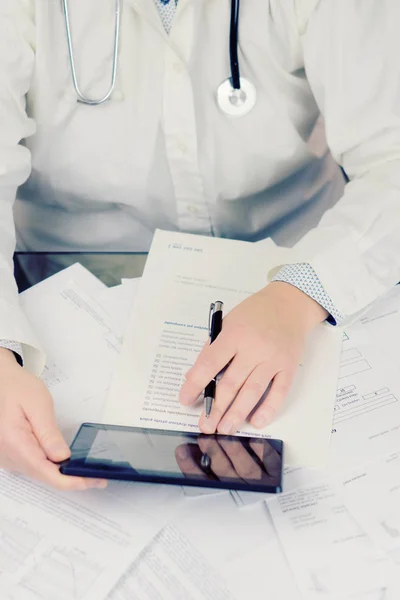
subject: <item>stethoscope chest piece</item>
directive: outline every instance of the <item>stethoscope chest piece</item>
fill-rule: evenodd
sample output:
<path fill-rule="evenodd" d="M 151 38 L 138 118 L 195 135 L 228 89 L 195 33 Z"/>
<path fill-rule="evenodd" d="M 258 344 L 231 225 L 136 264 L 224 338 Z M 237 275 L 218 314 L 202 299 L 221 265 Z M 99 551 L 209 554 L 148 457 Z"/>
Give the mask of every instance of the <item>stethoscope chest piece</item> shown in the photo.
<path fill-rule="evenodd" d="M 217 99 L 219 107 L 224 114 L 233 117 L 239 117 L 244 116 L 250 112 L 255 106 L 257 98 L 257 94 L 255 86 L 248 80 L 246 78 L 240 77 L 240 89 L 235 89 L 232 84 L 232 80 L 230 77 L 220 85 L 217 92 Z"/>

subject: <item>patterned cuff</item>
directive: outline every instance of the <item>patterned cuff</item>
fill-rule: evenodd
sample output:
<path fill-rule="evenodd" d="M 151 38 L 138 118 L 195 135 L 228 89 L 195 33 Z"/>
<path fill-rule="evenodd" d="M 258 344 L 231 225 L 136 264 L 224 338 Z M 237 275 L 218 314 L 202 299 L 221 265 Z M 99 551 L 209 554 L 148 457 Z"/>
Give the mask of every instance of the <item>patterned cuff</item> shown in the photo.
<path fill-rule="evenodd" d="M 20 343 L 9 340 L 0 340 L 0 348 L 4 348 L 12 351 L 15 355 L 16 359 L 20 366 L 23 366 L 23 357 L 22 346 Z"/>
<path fill-rule="evenodd" d="M 318 276 L 310 264 L 306 263 L 300 263 L 296 264 L 290 264 L 283 267 L 271 281 L 280 281 L 288 283 L 294 286 L 306 294 L 322 306 L 330 315 L 327 320 L 330 324 L 335 325 L 340 324 L 347 317 L 341 313 L 334 305 L 331 299 L 327 294 Z"/>

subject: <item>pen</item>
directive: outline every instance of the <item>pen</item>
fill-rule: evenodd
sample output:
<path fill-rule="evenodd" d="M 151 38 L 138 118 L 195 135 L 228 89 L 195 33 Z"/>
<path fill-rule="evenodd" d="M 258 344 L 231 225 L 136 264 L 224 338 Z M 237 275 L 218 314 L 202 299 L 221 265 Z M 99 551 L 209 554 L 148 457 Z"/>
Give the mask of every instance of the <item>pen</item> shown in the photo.
<path fill-rule="evenodd" d="M 222 329 L 223 311 L 223 302 L 217 300 L 215 303 L 211 303 L 209 314 L 209 331 L 210 343 L 213 343 L 218 336 Z M 212 404 L 215 398 L 217 375 L 206 387 L 204 393 L 204 399 L 205 415 L 207 419 L 211 412 Z"/>

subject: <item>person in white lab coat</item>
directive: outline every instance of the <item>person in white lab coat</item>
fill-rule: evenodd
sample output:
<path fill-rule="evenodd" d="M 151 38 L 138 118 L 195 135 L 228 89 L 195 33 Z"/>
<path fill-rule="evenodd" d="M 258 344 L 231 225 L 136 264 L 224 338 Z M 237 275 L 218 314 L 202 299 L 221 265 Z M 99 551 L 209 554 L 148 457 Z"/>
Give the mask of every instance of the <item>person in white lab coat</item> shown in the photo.
<path fill-rule="evenodd" d="M 0 340 L 0 466 L 22 472 L 63 489 L 86 487 L 93 483 L 61 476 L 53 462 L 68 457 L 68 449 L 56 426 L 50 395 L 37 377 L 44 363 L 39 347 L 19 307 L 12 267 L 15 238 L 19 250 L 147 251 L 156 227 L 254 241 L 270 236 L 279 244 L 293 246 L 294 264 L 284 266 L 266 288 L 246 300 L 225 318 L 223 331 L 215 344 L 204 349 L 182 388 L 181 402 L 192 403 L 211 378 L 232 359 L 220 384 L 211 417 L 200 422 L 204 432 L 232 432 L 250 413 L 271 380 L 270 395 L 252 416 L 252 424 L 261 427 L 273 418 L 289 388 L 308 332 L 327 318 L 332 324 L 349 322 L 400 279 L 400 3 L 396 0 L 242 0 L 239 29 L 239 55 L 241 74 L 253 84 L 258 98 L 252 110 L 240 118 L 226 115 L 217 104 L 217 89 L 230 75 L 228 44 L 231 2 L 225 0 L 123 0 L 115 89 L 108 101 L 94 107 L 78 101 L 73 81 L 62 2 L 58 0 L 1 0 L 0 13 Z M 100 99 L 108 89 L 113 65 L 115 0 L 68 0 L 77 80 L 83 95 Z M 325 145 L 315 146 L 310 138 L 320 113 L 324 116 L 329 153 Z M 344 191 L 341 164 L 350 180 Z"/>

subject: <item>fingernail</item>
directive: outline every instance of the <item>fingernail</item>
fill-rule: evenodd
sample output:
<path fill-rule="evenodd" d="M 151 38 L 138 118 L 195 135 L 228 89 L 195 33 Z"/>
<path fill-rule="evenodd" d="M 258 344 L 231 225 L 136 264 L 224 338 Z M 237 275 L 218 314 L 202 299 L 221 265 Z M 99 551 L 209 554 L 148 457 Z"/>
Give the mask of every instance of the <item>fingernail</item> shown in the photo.
<path fill-rule="evenodd" d="M 181 395 L 179 399 L 181 404 L 186 405 L 187 405 L 191 404 L 192 400 L 191 397 L 184 394 L 185 395 Z"/>
<path fill-rule="evenodd" d="M 230 435 L 236 432 L 236 428 L 233 423 L 228 421 L 229 422 L 223 422 L 218 428 L 219 433 L 221 433 L 225 435 Z"/>
<path fill-rule="evenodd" d="M 189 455 L 187 449 L 184 447 L 178 447 L 176 450 L 176 454 L 178 459 L 182 460 L 186 460 L 187 459 Z"/>
<path fill-rule="evenodd" d="M 270 424 L 273 419 L 275 414 L 274 410 L 270 408 L 266 408 L 263 413 L 257 414 L 254 418 L 252 422 L 255 427 L 260 428 L 266 427 L 269 423 Z"/>
<path fill-rule="evenodd" d="M 263 428 L 267 423 L 265 417 L 262 415 L 258 415 L 254 417 L 253 421 L 253 425 L 257 428 Z"/>
<path fill-rule="evenodd" d="M 99 480 L 91 483 L 91 487 L 94 488 L 101 489 L 105 489 L 107 486 L 107 481 L 103 480 Z"/>
<path fill-rule="evenodd" d="M 55 456 L 64 456 L 70 452 L 69 448 L 66 444 L 58 442 L 54 444 L 49 447 L 49 453 L 50 453 Z"/>
<path fill-rule="evenodd" d="M 207 434 L 211 434 L 215 433 L 216 425 L 209 419 L 204 418 L 201 422 L 201 426 L 200 428 L 203 433 Z"/>
<path fill-rule="evenodd" d="M 74 489 L 77 491 L 85 491 L 88 489 L 88 485 L 86 481 L 84 480 L 77 482 L 73 485 L 75 485 Z"/>

